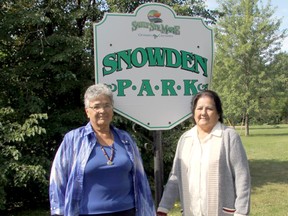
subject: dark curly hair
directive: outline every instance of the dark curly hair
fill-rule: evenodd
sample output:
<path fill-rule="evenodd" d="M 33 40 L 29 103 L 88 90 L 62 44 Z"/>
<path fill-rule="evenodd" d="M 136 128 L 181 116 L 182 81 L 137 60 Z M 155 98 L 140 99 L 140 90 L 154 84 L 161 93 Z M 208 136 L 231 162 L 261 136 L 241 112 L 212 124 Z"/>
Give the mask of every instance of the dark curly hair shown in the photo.
<path fill-rule="evenodd" d="M 219 120 L 222 124 L 223 122 L 223 113 L 221 100 L 217 93 L 211 90 L 205 90 L 200 92 L 192 99 L 191 103 L 192 117 L 192 119 L 195 125 L 194 114 L 197 104 L 198 100 L 202 97 L 207 96 L 214 100 L 214 101 L 218 115 L 219 115 Z"/>

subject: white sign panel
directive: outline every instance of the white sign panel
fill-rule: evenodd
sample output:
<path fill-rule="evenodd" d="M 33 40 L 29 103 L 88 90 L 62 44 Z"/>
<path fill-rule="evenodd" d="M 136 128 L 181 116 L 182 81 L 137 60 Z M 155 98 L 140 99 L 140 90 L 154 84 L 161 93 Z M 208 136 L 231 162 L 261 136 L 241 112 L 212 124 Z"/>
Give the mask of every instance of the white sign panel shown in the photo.
<path fill-rule="evenodd" d="M 177 16 L 171 8 L 163 4 L 155 3 L 142 4 L 133 14 L 123 14 L 107 13 L 101 22 L 94 25 L 95 71 L 96 83 L 105 83 L 109 85 L 114 93 L 115 111 L 149 130 L 165 130 L 170 129 L 190 117 L 191 113 L 190 103 L 194 95 L 200 91 L 207 89 L 211 79 L 213 58 L 213 31 L 206 26 L 201 18 Z"/>

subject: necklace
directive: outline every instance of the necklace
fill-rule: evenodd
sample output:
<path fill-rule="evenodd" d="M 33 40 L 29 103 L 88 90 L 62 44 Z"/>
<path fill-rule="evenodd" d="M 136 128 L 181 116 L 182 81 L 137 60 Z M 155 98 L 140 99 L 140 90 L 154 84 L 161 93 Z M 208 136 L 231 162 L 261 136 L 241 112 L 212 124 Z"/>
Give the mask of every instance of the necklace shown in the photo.
<path fill-rule="evenodd" d="M 101 146 L 101 142 L 98 139 L 97 137 L 97 140 L 99 143 L 102 151 L 104 155 L 107 159 L 107 165 L 113 165 L 114 163 L 113 164 L 114 154 L 114 147 L 113 142 L 111 146 L 108 145 L 109 148 L 110 146 L 111 152 L 110 158 L 108 155 L 102 144 Z M 107 144 L 108 143 L 104 140 L 106 139 L 110 139 L 108 138 L 104 138 L 105 136 L 101 138 L 101 136 L 99 135 L 102 133 L 98 134 L 99 138 L 105 143 Z M 113 140 L 113 135 L 111 131 L 109 131 L 110 138 Z M 97 132 L 96 133 L 97 135 Z"/>
<path fill-rule="evenodd" d="M 106 151 L 102 145 L 101 144 L 101 149 L 104 155 L 107 159 L 108 161 L 107 160 L 107 165 L 113 165 L 114 163 L 113 164 L 114 154 L 114 150 L 113 143 L 111 147 L 110 146 L 111 150 L 111 155 L 109 158 L 108 155 Z"/>

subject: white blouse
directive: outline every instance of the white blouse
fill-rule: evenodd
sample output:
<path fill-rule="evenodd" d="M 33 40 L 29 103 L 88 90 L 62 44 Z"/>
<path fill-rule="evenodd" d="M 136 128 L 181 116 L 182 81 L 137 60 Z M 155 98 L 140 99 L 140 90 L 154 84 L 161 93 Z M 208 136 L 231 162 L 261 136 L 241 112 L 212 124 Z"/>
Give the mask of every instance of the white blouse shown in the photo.
<path fill-rule="evenodd" d="M 193 144 L 191 151 L 190 162 L 190 166 L 188 176 L 189 174 L 189 191 L 191 199 L 191 211 L 193 214 L 193 216 L 204 216 L 208 215 L 207 208 L 208 203 L 207 196 L 207 175 L 209 167 L 211 145 L 212 147 L 214 140 L 212 135 L 213 131 L 208 135 L 200 142 L 199 138 L 195 133 Z M 197 133 L 197 130 L 194 131 Z"/>

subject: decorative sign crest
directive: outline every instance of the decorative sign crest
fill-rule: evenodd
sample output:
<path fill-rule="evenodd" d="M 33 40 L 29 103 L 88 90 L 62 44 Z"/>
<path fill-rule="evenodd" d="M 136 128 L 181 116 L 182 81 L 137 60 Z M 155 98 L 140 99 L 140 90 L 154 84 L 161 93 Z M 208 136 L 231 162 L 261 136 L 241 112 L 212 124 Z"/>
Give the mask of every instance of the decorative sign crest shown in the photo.
<path fill-rule="evenodd" d="M 202 19 L 183 16 L 177 16 L 171 8 L 163 4 L 155 3 L 147 3 L 138 7 L 133 14 L 124 14 L 106 13 L 102 21 L 94 25 L 95 71 L 95 77 L 96 83 L 105 83 L 109 85 L 114 93 L 115 111 L 149 130 L 168 130 L 190 117 L 191 113 L 190 103 L 194 95 L 203 90 L 208 88 L 211 79 L 213 58 L 213 31 L 206 26 Z"/>

